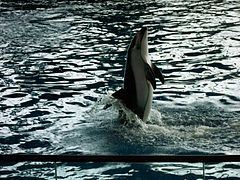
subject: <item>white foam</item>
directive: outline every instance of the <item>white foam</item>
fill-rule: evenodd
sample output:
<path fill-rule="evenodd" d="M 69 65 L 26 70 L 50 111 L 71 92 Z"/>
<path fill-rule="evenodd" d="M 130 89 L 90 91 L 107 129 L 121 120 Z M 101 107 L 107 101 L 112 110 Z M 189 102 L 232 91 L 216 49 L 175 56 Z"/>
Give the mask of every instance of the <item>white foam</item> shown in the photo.
<path fill-rule="evenodd" d="M 138 116 L 129 109 L 119 100 L 114 98 L 110 95 L 105 95 L 100 98 L 88 113 L 89 113 L 92 118 L 90 119 L 96 119 L 101 122 L 101 126 L 110 129 L 116 128 L 113 130 L 120 132 L 122 136 L 130 140 L 135 138 L 140 139 L 143 141 L 149 141 L 151 138 L 153 142 L 154 140 L 161 138 L 171 138 L 172 134 L 173 134 L 172 130 L 167 127 L 162 120 L 162 116 L 160 112 L 156 109 L 151 109 L 150 115 L 146 123 L 141 120 Z M 121 123 L 121 118 L 124 118 L 124 124 Z"/>

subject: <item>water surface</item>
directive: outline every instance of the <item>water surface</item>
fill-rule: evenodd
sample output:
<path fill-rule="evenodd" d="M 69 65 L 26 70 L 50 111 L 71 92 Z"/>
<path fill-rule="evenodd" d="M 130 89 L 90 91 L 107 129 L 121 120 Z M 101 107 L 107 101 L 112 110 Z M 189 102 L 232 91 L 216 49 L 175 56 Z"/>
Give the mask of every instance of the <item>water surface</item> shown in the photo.
<path fill-rule="evenodd" d="M 18 153 L 33 153 L 56 154 L 66 153 L 83 154 L 203 154 L 240 154 L 240 124 L 239 120 L 240 96 L 240 83 L 239 79 L 240 59 L 240 6 L 237 0 L 218 1 L 210 0 L 203 1 L 193 0 L 167 1 L 163 0 L 151 1 L 105 1 L 101 2 L 71 1 L 37 1 L 29 2 L 3 0 L 0 4 L 0 148 L 1 154 Z M 129 116 L 138 122 L 129 126 L 119 124 L 118 117 L 118 111 L 121 105 L 109 96 L 122 86 L 127 47 L 134 35 L 142 26 L 147 26 L 149 30 L 149 49 L 152 62 L 162 69 L 166 82 L 163 86 L 157 81 L 157 88 L 154 93 L 151 117 L 146 124 L 141 122 L 129 112 Z M 195 179 L 200 178 L 201 170 L 201 165 L 189 164 L 173 164 L 163 164 L 138 166 L 129 164 L 121 165 L 99 164 L 95 166 L 69 166 L 69 168 L 84 169 L 83 174 L 75 177 L 86 177 L 90 170 L 95 178 L 99 178 L 106 174 L 109 179 L 117 179 L 114 175 L 123 172 L 134 179 L 148 171 L 153 172 L 152 177 L 156 179 L 164 175 L 177 179 L 184 176 L 175 170 L 168 170 L 168 166 L 173 166 L 182 170 L 194 168 L 200 171 L 180 171 L 186 172 L 184 178 Z M 209 178 L 219 178 L 226 172 L 228 177 L 236 178 L 240 176 L 237 172 L 240 164 L 227 164 L 209 165 Z M 34 172 L 43 171 L 41 165 L 36 166 L 37 170 L 32 170 L 33 165 L 19 164 L 4 166 L 1 171 L 4 176 L 21 177 L 25 175 L 19 172 Z M 52 175 L 53 165 L 44 165 L 51 173 L 44 173 L 39 177 L 47 179 Z M 70 174 L 65 173 L 63 176 L 70 179 L 76 176 L 66 167 Z M 105 103 L 113 103 L 112 107 L 104 110 Z M 224 168 L 224 173 L 217 174 Z M 131 173 L 135 169 L 138 174 Z M 102 170 L 106 168 L 112 170 Z"/>

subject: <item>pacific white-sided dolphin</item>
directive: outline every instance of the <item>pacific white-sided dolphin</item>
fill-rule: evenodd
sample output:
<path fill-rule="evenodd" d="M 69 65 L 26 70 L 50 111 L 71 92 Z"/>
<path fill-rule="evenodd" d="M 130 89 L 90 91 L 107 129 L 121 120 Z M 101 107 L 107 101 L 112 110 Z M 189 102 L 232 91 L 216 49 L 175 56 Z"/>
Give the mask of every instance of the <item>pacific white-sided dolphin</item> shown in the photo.
<path fill-rule="evenodd" d="M 143 27 L 135 36 L 132 41 L 129 47 L 127 57 L 127 61 L 125 67 L 124 83 L 124 87 L 113 94 L 112 96 L 123 101 L 127 108 L 131 110 L 136 114 L 145 122 L 147 121 L 152 105 L 153 91 L 156 87 L 156 83 L 155 78 L 159 78 L 162 83 L 164 83 L 164 78 L 162 73 L 155 65 L 151 63 L 148 50 L 148 31 L 146 27 Z"/>

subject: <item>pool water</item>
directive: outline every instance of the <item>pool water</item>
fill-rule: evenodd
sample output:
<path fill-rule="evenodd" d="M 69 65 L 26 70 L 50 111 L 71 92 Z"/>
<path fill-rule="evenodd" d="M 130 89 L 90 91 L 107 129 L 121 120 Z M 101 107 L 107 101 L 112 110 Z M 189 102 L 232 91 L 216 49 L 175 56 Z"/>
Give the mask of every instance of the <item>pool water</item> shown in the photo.
<path fill-rule="evenodd" d="M 0 5 L 0 154 L 25 153 L 56 154 L 145 154 L 195 155 L 210 154 L 240 154 L 240 80 L 240 5 L 238 0 L 177 0 L 121 1 L 117 0 L 109 1 L 56 1 L 44 0 L 27 1 L 1 0 Z M 143 26 L 147 26 L 149 30 L 149 49 L 151 61 L 162 69 L 166 83 L 157 82 L 157 88 L 154 92 L 150 119 L 145 124 L 119 102 L 111 97 L 112 93 L 122 87 L 127 49 L 135 33 Z M 149 163 L 145 164 L 111 163 L 66 163 L 57 165 L 57 175 L 59 179 L 125 179 L 202 179 L 202 163 Z M 25 162 L 2 164 L 0 168 L 0 178 L 7 179 L 54 179 L 54 163 L 41 163 Z M 230 163 L 206 164 L 206 179 L 239 179 L 240 163 Z M 119 122 L 119 110 L 125 111 L 130 122 L 124 125 Z M 112 106 L 105 109 L 107 103 Z"/>

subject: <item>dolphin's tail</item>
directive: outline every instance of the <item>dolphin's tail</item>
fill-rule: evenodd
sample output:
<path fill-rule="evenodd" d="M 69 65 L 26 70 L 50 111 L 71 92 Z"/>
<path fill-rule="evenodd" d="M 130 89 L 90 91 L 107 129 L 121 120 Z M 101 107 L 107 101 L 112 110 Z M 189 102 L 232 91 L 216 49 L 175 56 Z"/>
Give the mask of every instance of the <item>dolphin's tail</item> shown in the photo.
<path fill-rule="evenodd" d="M 125 101 L 125 91 L 122 87 L 121 89 L 112 94 L 112 96 L 118 99 Z"/>

